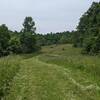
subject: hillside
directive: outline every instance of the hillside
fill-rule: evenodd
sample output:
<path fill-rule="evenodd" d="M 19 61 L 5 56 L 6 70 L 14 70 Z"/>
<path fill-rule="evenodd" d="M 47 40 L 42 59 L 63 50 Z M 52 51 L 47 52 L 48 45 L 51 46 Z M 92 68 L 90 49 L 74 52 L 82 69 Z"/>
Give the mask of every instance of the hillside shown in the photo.
<path fill-rule="evenodd" d="M 4 75 L 8 77 L 0 77 L 0 86 L 2 82 L 2 81 L 7 83 L 9 88 L 5 88 L 5 87 L 1 90 L 0 91 L 0 95 L 2 92 L 2 100 L 99 100 L 100 98 L 100 77 L 99 79 L 100 73 L 100 60 L 98 56 L 92 57 L 94 56 L 81 55 L 80 53 L 81 49 L 72 47 L 72 45 L 68 44 L 66 45 L 57 45 L 47 46 L 43 47 L 40 54 L 37 54 L 14 56 L 14 58 L 12 61 L 13 56 L 6 57 L 0 59 L 0 65 L 2 65 L 3 70 L 6 70 L 7 67 L 14 70 L 10 70 L 8 71 L 10 72 L 5 73 L 1 70 L 1 66 L 0 69 L 1 74 L 0 76 Z M 4 61 L 9 61 L 9 63 L 7 66 L 7 62 L 2 62 Z M 19 70 L 15 70 L 13 69 L 18 67 Z M 13 77 L 11 78 L 10 79 L 11 75 L 10 74 L 11 72 Z M 6 89 L 9 92 L 5 93 Z M 13 67 L 8 67 L 12 65 Z M 7 80 L 8 81 L 3 81 L 3 80 Z M 6 67 L 3 66 L 5 65 Z M 15 74 L 12 73 L 17 73 Z"/>

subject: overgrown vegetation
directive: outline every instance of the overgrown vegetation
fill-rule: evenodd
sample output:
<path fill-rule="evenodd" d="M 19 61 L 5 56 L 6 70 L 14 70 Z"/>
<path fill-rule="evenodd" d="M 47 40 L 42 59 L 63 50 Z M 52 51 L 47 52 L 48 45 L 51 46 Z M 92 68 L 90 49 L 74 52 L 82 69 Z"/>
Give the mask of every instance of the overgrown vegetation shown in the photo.
<path fill-rule="evenodd" d="M 73 34 L 76 32 L 73 31 L 71 32 L 67 31 L 66 31 L 64 32 L 51 33 L 45 34 L 38 34 L 36 35 L 37 39 L 36 37 L 37 43 L 38 45 L 43 46 L 57 44 L 55 45 L 60 44 L 73 43 Z"/>
<path fill-rule="evenodd" d="M 27 55 L 23 57 L 25 59 L 20 60 L 21 65 L 19 70 L 13 80 L 10 87 L 9 94 L 7 95 L 5 95 L 5 100 L 20 100 L 18 99 L 27 100 L 32 100 L 34 97 L 34 100 L 65 100 L 72 100 L 70 99 L 79 100 L 99 100 L 100 98 L 100 77 L 99 79 L 100 73 L 100 57 L 96 56 L 89 56 L 80 54 L 81 50 L 80 48 L 75 48 L 71 46 L 73 45 L 67 44 L 63 45 L 59 45 L 55 46 L 56 45 L 48 46 L 44 46 L 41 51 L 42 53 L 36 56 L 29 56 Z"/>
<path fill-rule="evenodd" d="M 1 58 L 0 61 L 0 100 L 2 100 L 9 92 L 11 85 L 12 82 L 14 78 L 15 75 L 16 77 L 16 72 L 17 74 L 19 70 L 21 65 L 20 60 L 21 62 L 21 57 L 17 56 L 9 56 L 7 57 Z"/>
<path fill-rule="evenodd" d="M 23 30 L 22 28 L 21 32 L 13 32 L 7 29 L 9 28 L 5 25 L 4 24 L 0 26 L 0 56 L 5 56 L 13 53 L 17 54 L 22 53 L 30 53 L 35 52 L 35 51 L 40 49 L 40 47 L 36 45 L 36 37 L 35 32 L 36 30 L 35 23 L 32 18 L 33 17 L 26 17 L 23 24 Z"/>
<path fill-rule="evenodd" d="M 73 36 L 75 36 L 74 46 L 82 47 L 84 48 L 83 53 L 94 54 L 98 54 L 100 51 L 100 2 L 93 2 L 92 6 L 91 6 L 87 12 L 81 17 L 80 22 L 77 28 L 77 33 Z"/>

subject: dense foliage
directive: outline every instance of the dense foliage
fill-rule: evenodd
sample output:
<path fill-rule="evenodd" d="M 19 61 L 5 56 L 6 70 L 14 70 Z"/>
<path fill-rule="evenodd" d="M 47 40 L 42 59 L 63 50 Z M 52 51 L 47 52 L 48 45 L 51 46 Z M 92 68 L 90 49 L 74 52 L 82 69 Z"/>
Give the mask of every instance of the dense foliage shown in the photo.
<path fill-rule="evenodd" d="M 23 24 L 24 29 L 23 27 L 22 31 L 20 35 L 21 49 L 23 53 L 33 53 L 31 52 L 35 51 L 36 47 L 36 41 L 35 36 L 36 38 L 35 34 L 36 26 L 35 28 L 35 23 L 31 17 L 26 17 Z"/>
<path fill-rule="evenodd" d="M 42 35 L 44 34 L 37 34 L 36 38 L 37 36 L 36 41 L 37 39 L 37 45 L 44 46 L 44 45 L 48 45 L 57 44 L 55 45 L 60 44 L 72 43 L 73 41 L 73 33 L 76 33 L 74 31 L 70 32 L 68 31 L 63 32 L 51 33 L 46 34 Z"/>
<path fill-rule="evenodd" d="M 77 34 L 76 32 L 75 37 L 74 46 L 83 47 L 84 47 L 84 53 L 95 54 L 99 53 L 100 51 L 100 2 L 93 2 L 92 6 L 91 6 L 87 12 L 81 17 L 79 24 L 77 28 Z"/>
<path fill-rule="evenodd" d="M 0 26 L 0 56 L 2 56 L 8 54 L 8 50 L 7 50 L 9 46 L 10 35 L 8 30 L 7 26 L 3 24 L 3 25 Z"/>
<path fill-rule="evenodd" d="M 35 29 L 36 31 L 35 23 L 32 18 L 33 17 L 26 17 L 23 24 L 23 30 L 22 28 L 21 32 L 13 32 L 7 29 L 9 28 L 5 25 L 4 24 L 0 26 L 0 56 L 4 56 L 12 53 L 17 53 L 15 54 L 22 53 L 31 53 L 39 49 L 39 48 L 36 44 L 36 40 Z"/>

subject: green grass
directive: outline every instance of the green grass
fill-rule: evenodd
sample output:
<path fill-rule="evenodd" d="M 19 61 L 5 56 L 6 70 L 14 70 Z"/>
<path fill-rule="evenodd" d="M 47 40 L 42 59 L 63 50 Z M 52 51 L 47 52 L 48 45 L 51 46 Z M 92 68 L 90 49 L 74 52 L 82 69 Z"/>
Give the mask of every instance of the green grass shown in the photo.
<path fill-rule="evenodd" d="M 18 71 L 20 67 L 20 62 L 21 58 L 18 56 L 7 56 L 9 57 L 4 57 L 0 59 L 0 100 L 6 95 L 7 95 L 10 88 L 10 85 L 13 80 L 13 78 L 16 74 Z"/>
<path fill-rule="evenodd" d="M 4 90 L 5 85 L 1 85 L 3 81 L 6 84 L 11 83 L 8 85 L 9 89 L 5 89 L 3 100 L 100 100 L 100 77 L 99 79 L 100 73 L 100 57 L 96 56 L 93 56 L 81 55 L 81 49 L 72 47 L 72 45 L 56 45 L 58 46 L 52 45 L 54 46 L 47 46 L 42 48 L 41 53 L 42 54 L 36 54 L 16 56 L 10 56 L 5 58 L 1 58 L 0 61 L 0 86 Z M 3 73 L 5 77 L 1 77 L 2 76 Z M 9 92 L 7 93 L 6 94 L 6 90 Z M 7 80 L 7 82 L 5 81 L 3 80 Z M 5 73 L 2 72 L 6 71 L 5 72 Z M 6 77 L 9 76 L 9 78 Z"/>

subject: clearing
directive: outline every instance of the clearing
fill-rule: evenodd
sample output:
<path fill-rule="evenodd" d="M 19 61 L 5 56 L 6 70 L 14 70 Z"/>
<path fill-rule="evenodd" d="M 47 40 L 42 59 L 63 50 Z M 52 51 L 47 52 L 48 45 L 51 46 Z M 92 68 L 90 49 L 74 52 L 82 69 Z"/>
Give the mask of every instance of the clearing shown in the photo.
<path fill-rule="evenodd" d="M 80 54 L 81 49 L 78 49 L 71 46 L 73 45 L 52 45 L 54 46 L 49 46 L 43 47 L 40 54 L 34 55 L 35 54 L 19 56 L 19 61 L 17 62 L 20 62 L 19 67 L 19 69 L 14 76 L 9 86 L 10 86 L 8 94 L 5 96 L 4 96 L 2 100 L 100 100 L 100 77 L 99 79 L 100 73 L 100 58 L 96 56 L 95 57 L 91 56 L 83 55 Z M 16 60 L 16 56 L 14 56 L 15 58 Z"/>

